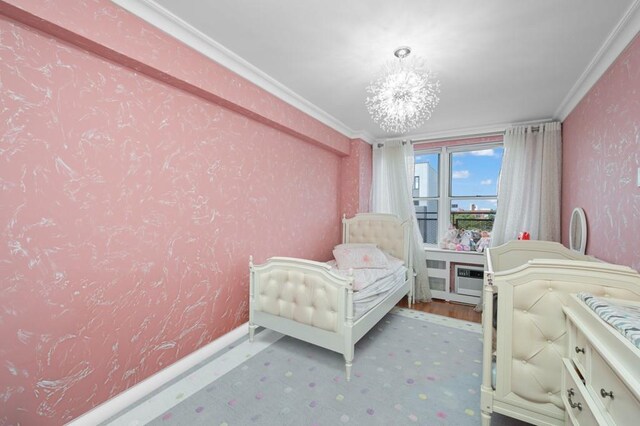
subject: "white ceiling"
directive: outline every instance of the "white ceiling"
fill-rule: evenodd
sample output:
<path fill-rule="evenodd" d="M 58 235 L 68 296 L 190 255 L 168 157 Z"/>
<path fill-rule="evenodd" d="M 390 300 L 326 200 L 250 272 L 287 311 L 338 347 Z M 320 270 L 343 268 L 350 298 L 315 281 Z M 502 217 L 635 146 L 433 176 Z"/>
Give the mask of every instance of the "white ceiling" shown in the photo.
<path fill-rule="evenodd" d="M 640 0 L 401 0 L 222 0 L 200 1 L 168 0 L 113 0 L 119 4 L 284 99 L 351 137 L 359 136 L 369 140 L 399 136 L 384 132 L 370 118 L 365 107 L 366 87 L 385 62 L 394 59 L 393 52 L 398 46 L 407 45 L 436 72 L 441 85 L 440 102 L 429 121 L 403 137 L 422 138 L 458 135 L 503 127 L 508 124 L 549 119 L 563 119 L 588 88 L 639 30 Z"/>

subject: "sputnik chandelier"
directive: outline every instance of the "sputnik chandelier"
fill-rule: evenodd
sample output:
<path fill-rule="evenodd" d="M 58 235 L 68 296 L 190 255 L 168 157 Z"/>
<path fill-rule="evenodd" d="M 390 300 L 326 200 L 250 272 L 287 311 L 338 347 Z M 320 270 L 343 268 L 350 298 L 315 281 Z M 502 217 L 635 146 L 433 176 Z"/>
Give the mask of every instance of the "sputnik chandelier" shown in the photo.
<path fill-rule="evenodd" d="M 366 90 L 371 96 L 366 97 L 366 106 L 373 120 L 379 124 L 382 129 L 388 132 L 403 133 L 418 127 L 429 119 L 433 110 L 439 102 L 438 94 L 440 90 L 439 81 L 435 80 L 432 74 L 418 58 L 407 59 L 412 50 L 408 47 L 399 47 L 394 53 L 398 60 L 387 63 L 383 69 L 379 77 L 370 83 Z"/>

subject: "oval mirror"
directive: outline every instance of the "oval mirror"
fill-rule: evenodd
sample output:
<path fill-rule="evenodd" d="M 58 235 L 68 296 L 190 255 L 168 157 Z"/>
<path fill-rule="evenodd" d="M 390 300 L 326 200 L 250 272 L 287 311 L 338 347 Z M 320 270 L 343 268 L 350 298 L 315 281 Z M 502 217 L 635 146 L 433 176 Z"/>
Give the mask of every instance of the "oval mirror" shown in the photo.
<path fill-rule="evenodd" d="M 587 234 L 586 217 L 583 209 L 578 207 L 573 210 L 570 221 L 569 232 L 569 248 L 578 252 L 584 254 L 586 250 Z"/>

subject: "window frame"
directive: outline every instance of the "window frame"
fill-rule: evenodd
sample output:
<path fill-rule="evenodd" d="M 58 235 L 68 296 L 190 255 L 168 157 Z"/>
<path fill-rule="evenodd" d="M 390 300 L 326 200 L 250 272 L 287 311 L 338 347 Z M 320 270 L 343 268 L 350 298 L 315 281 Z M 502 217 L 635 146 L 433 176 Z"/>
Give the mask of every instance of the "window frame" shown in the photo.
<path fill-rule="evenodd" d="M 469 144 L 428 148 L 422 148 L 414 151 L 414 156 L 427 154 L 439 153 L 439 189 L 439 193 L 438 197 L 414 197 L 413 200 L 436 200 L 438 204 L 438 234 L 436 239 L 437 243 L 433 244 L 423 242 L 424 246 L 429 248 L 438 247 L 438 243 L 443 235 L 445 234 L 451 221 L 451 204 L 452 200 L 470 200 L 474 199 L 481 200 L 491 200 L 496 199 L 499 203 L 498 195 L 480 196 L 455 196 L 451 195 L 452 185 L 451 163 L 454 153 L 483 150 L 485 149 L 504 148 L 504 142 L 487 142 L 485 143 Z M 501 170 L 498 175 L 498 180 L 496 192 L 499 192 L 499 181 Z"/>
<path fill-rule="evenodd" d="M 436 239 L 436 244 L 422 243 L 427 247 L 437 247 L 441 232 L 440 226 L 441 218 L 441 199 L 443 194 L 442 189 L 442 173 L 443 155 L 441 147 L 429 148 L 417 150 L 414 150 L 414 171 L 415 169 L 415 156 L 419 155 L 438 154 L 438 195 L 430 197 L 413 197 L 412 200 L 415 204 L 416 200 L 432 201 L 436 201 L 438 214 L 437 217 L 438 223 L 438 227 Z M 415 172 L 414 174 L 414 180 L 415 178 Z"/>

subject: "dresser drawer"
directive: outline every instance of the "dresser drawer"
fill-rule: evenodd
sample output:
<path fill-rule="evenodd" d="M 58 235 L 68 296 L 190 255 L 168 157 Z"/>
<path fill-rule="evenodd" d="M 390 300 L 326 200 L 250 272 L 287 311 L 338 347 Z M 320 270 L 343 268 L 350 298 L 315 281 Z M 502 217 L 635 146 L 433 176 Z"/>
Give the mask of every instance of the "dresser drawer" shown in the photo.
<path fill-rule="evenodd" d="M 575 371 L 572 362 L 568 359 L 564 357 L 563 376 L 562 399 L 565 406 L 566 414 L 570 424 L 584 426 L 597 426 L 599 423 L 590 406 L 593 403 L 587 392 L 585 387 Z"/>
<path fill-rule="evenodd" d="M 591 368 L 590 383 L 586 383 L 592 390 L 594 397 L 604 408 L 608 412 L 615 424 L 620 426 L 640 424 L 640 403 L 597 351 L 593 350 L 591 354 Z"/>
<path fill-rule="evenodd" d="M 584 376 L 586 371 L 585 367 L 586 365 L 586 353 L 588 349 L 587 339 L 586 338 L 579 328 L 576 327 L 572 322 L 570 326 L 570 331 L 572 338 L 570 339 L 571 345 L 569 349 L 571 359 L 575 364 L 579 372 Z"/>

